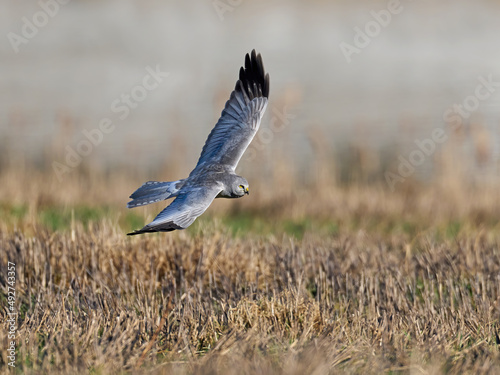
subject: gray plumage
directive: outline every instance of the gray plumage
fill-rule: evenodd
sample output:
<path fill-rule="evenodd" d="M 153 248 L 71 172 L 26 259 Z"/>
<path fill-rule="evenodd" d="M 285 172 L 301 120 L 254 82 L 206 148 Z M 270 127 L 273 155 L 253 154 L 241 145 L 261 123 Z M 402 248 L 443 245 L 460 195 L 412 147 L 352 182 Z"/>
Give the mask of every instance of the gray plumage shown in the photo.
<path fill-rule="evenodd" d="M 170 182 L 162 182 L 150 181 L 145 183 L 129 197 L 133 199 L 127 204 L 128 208 L 136 207 L 175 197 L 174 201 L 157 215 L 155 219 L 145 227 L 128 234 L 133 235 L 150 232 L 165 232 L 186 228 L 194 222 L 210 205 L 215 198 L 239 198 L 249 193 L 247 180 L 235 174 L 235 169 L 244 152 L 258 131 L 261 120 L 267 106 L 269 91 L 269 75 L 265 73 L 261 56 L 254 51 L 245 56 L 245 66 L 240 69 L 239 79 L 225 106 L 220 118 L 208 137 L 196 166 L 186 179 Z"/>

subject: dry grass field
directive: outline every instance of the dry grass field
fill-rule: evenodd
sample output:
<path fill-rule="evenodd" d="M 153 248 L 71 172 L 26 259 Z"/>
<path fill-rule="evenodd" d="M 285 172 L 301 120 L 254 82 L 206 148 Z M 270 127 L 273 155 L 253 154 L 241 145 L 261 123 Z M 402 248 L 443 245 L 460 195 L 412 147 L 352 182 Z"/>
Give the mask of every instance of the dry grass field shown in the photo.
<path fill-rule="evenodd" d="M 0 2 L 0 221 L 0 375 L 262 374 L 266 375 L 381 374 L 500 374 L 500 98 L 499 1 L 282 1 L 49 0 Z M 128 196 L 146 181 L 176 181 L 189 175 L 235 84 L 246 53 L 254 49 L 261 54 L 270 80 L 269 103 L 258 132 L 235 170 L 249 181 L 251 195 L 238 199 L 218 199 L 186 230 L 130 236 L 125 235 L 150 223 L 169 201 L 128 210 Z"/>
<path fill-rule="evenodd" d="M 27 165 L 4 165 L 1 173 L 0 232 L 1 334 L 2 349 L 8 346 L 7 262 L 16 263 L 15 308 L 17 312 L 16 369 L 9 369 L 6 349 L 0 353 L 1 373 L 51 374 L 202 373 L 324 374 L 329 373 L 453 374 L 500 373 L 500 191 L 493 186 L 476 184 L 466 174 L 457 172 L 461 161 L 443 152 L 435 162 L 439 168 L 432 181 L 424 184 L 411 178 L 391 193 L 382 179 L 369 180 L 362 162 L 351 166 L 353 178 L 343 182 L 330 154 L 317 158 L 308 184 L 284 163 L 272 166 L 273 173 L 264 179 L 250 170 L 251 196 L 239 201 L 218 201 L 188 230 L 129 238 L 124 234 L 150 220 L 162 205 L 131 211 L 125 210 L 126 197 L 144 178 L 126 170 L 107 171 L 78 169 L 59 184 L 49 169 Z M 272 192 L 265 193 L 264 184 L 272 184 Z M 167 178 L 173 171 L 161 171 L 157 173 Z"/>

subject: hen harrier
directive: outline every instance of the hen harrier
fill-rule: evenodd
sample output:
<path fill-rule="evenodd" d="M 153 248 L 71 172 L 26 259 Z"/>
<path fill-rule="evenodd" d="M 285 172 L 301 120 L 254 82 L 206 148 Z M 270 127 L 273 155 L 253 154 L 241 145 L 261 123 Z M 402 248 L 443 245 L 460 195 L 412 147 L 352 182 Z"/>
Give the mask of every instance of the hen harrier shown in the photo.
<path fill-rule="evenodd" d="M 134 235 L 150 232 L 165 232 L 186 228 L 194 222 L 209 206 L 215 198 L 239 198 L 249 193 L 249 185 L 246 179 L 235 174 L 235 169 L 244 152 L 258 131 L 261 120 L 267 106 L 269 90 L 269 75 L 265 73 L 261 56 L 253 50 L 250 55 L 246 53 L 245 62 L 245 67 L 240 69 L 238 81 L 225 106 L 220 118 L 208 137 L 196 166 L 187 178 L 171 182 L 162 182 L 150 181 L 145 183 L 129 197 L 133 199 L 127 204 L 128 208 L 141 206 L 176 197 L 174 201 L 157 215 L 155 219 L 141 229 L 127 234 Z"/>

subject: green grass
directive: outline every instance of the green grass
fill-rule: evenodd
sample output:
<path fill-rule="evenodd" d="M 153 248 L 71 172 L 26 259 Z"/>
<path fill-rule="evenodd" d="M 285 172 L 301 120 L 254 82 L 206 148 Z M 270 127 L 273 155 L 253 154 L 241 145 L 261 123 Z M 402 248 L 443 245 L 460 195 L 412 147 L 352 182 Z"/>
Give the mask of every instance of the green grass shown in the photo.
<path fill-rule="evenodd" d="M 224 229 L 234 237 L 241 237 L 257 235 L 265 237 L 287 235 L 297 239 L 302 239 L 306 233 L 324 236 L 336 236 L 345 231 L 357 231 L 362 230 L 368 233 L 386 235 L 402 235 L 412 238 L 422 234 L 430 235 L 437 240 L 455 238 L 460 235 L 479 228 L 487 229 L 492 233 L 500 233 L 500 227 L 496 221 L 490 221 L 475 223 L 471 221 L 465 222 L 455 219 L 451 219 L 438 225 L 429 223 L 427 219 L 415 217 L 408 218 L 386 217 L 382 218 L 353 216 L 346 219 L 337 217 L 327 218 L 302 217 L 298 219 L 276 218 L 267 216 L 258 212 L 247 213 L 239 212 L 220 217 L 208 211 L 194 222 L 187 232 L 194 236 L 212 227 L 214 221 L 219 223 L 219 227 Z M 66 231 L 71 228 L 72 222 L 81 224 L 85 229 L 90 224 L 105 221 L 116 223 L 126 232 L 140 228 L 147 223 L 147 218 L 139 211 L 125 210 L 110 206 L 101 207 L 84 205 L 66 206 L 54 206 L 41 206 L 35 210 L 35 222 L 51 231 Z M 4 223 L 11 227 L 19 227 L 30 218 L 31 213 L 27 205 L 13 205 L 3 201 L 0 205 L 0 215 Z"/>
<path fill-rule="evenodd" d="M 36 209 L 35 218 L 36 223 L 52 231 L 66 231 L 70 229 L 72 222 L 82 224 L 85 228 L 90 224 L 105 220 L 115 220 L 125 230 L 129 230 L 136 229 L 144 225 L 144 217 L 132 211 L 127 211 L 124 213 L 117 209 L 112 207 L 101 207 L 77 205 L 72 207 L 64 206 L 43 206 Z M 24 221 L 29 219 L 30 213 L 27 205 L 11 205 L 7 203 L 0 203 L 0 214 L 3 222 L 9 226 L 19 226 Z"/>

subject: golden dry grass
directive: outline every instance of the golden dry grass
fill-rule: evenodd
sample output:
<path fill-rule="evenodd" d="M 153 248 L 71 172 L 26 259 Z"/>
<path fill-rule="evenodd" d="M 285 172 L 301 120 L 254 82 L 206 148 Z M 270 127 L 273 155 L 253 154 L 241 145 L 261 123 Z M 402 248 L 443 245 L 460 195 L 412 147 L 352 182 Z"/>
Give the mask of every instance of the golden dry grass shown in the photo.
<path fill-rule="evenodd" d="M 361 232 L 322 238 L 307 234 L 299 241 L 286 236 L 279 238 L 233 238 L 221 228 L 207 228 L 200 236 L 178 235 L 172 236 L 158 235 L 129 239 L 116 227 L 102 222 L 87 231 L 78 226 L 74 230 L 63 234 L 40 230 L 34 237 L 16 233 L 1 233 L 2 267 L 8 260 L 17 264 L 18 279 L 19 331 L 18 368 L 27 373 L 116 373 L 126 369 L 133 372 L 160 321 L 172 292 L 173 300 L 158 338 L 144 359 L 143 372 L 166 373 L 240 373 L 380 373 L 386 371 L 409 373 L 493 373 L 500 370 L 499 345 L 500 250 L 498 234 L 479 230 L 440 240 L 423 234 L 410 240 L 394 235 L 383 238 Z"/>
<path fill-rule="evenodd" d="M 443 152 L 435 181 L 425 186 L 411 178 L 392 193 L 380 180 L 370 181 L 364 163 L 352 167 L 359 180 L 342 183 L 329 155 L 318 156 L 309 184 L 278 157 L 270 175 L 253 179 L 250 199 L 218 202 L 187 231 L 127 238 L 124 233 L 141 225 L 158 211 L 159 205 L 130 213 L 123 208 L 125 198 L 145 177 L 124 171 L 77 170 L 60 185 L 47 170 L 37 170 L 28 165 L 5 166 L 0 177 L 3 200 L 0 204 L 0 269 L 5 270 L 8 261 L 16 263 L 18 324 L 17 349 L 17 372 L 32 374 L 85 373 L 96 374 L 119 373 L 276 373 L 287 374 L 366 373 L 451 374 L 500 372 L 499 330 L 500 306 L 500 191 L 493 186 L 476 184 L 454 166 L 460 161 Z M 6 273 L 1 271 L 1 321 L 6 322 Z M 0 353 L 1 372 L 8 374 L 6 349 Z M 7 348 L 6 323 L 0 333 L 1 348 Z M 273 194 L 264 194 L 264 184 L 274 185 Z"/>

